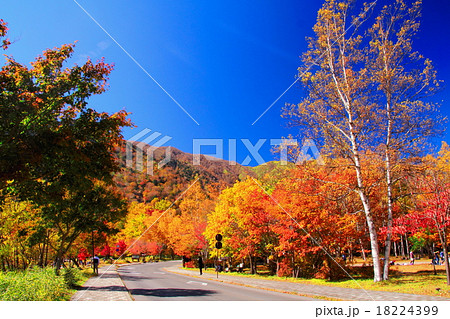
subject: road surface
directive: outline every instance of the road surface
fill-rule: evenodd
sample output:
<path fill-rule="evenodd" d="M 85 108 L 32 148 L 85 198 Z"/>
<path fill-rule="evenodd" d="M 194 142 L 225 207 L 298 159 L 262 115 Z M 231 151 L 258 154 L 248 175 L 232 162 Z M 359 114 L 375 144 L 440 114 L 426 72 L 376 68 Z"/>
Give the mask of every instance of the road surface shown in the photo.
<path fill-rule="evenodd" d="M 307 300 L 311 301 L 316 299 L 295 295 L 281 293 L 259 289 L 246 287 L 185 276 L 172 273 L 165 271 L 164 268 L 181 264 L 178 260 L 177 262 L 163 262 L 157 263 L 135 264 L 120 267 L 118 271 L 124 283 L 134 299 L 138 301 L 162 301 L 167 300 L 190 301 L 241 301 L 296 301 Z"/>

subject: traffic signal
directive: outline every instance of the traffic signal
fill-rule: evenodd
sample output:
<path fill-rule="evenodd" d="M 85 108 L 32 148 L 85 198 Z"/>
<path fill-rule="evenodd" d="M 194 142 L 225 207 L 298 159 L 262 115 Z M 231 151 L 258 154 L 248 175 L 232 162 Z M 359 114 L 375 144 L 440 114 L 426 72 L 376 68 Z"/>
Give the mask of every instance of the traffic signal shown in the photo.
<path fill-rule="evenodd" d="M 222 238 L 223 238 L 221 234 L 216 234 L 215 238 L 216 240 L 215 246 L 217 249 L 221 249 L 222 247 L 222 241 L 221 243 Z"/>

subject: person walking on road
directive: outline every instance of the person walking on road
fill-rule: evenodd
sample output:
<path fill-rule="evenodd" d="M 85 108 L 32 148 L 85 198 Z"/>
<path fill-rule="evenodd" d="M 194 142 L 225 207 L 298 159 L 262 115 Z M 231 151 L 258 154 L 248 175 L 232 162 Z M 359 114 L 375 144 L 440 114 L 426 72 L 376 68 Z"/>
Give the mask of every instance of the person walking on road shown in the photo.
<path fill-rule="evenodd" d="M 410 264 L 413 265 L 414 265 L 415 257 L 413 252 L 411 249 L 410 254 Z"/>
<path fill-rule="evenodd" d="M 93 266 L 93 270 L 95 275 L 98 275 L 98 270 L 100 259 L 95 255 L 93 258 L 92 262 Z"/>
<path fill-rule="evenodd" d="M 202 271 L 204 267 L 204 265 L 203 260 L 201 256 L 199 256 L 198 261 L 198 265 L 200 273 L 200 275 L 202 275 Z"/>

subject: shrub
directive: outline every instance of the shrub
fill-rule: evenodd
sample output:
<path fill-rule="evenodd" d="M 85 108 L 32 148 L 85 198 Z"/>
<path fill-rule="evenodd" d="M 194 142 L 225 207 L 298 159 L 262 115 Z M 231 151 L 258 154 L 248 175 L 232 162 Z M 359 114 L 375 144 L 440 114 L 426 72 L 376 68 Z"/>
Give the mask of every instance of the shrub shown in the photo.
<path fill-rule="evenodd" d="M 373 278 L 374 274 L 373 266 L 371 265 L 364 265 L 362 266 L 356 266 L 352 267 L 352 274 L 361 278 Z"/>
<path fill-rule="evenodd" d="M 83 276 L 78 269 L 65 269 L 62 276 L 57 276 L 53 268 L 49 267 L 44 269 L 36 267 L 23 271 L 0 272 L 0 300 L 11 301 L 41 301 L 68 300 L 73 292 L 71 289 L 77 285 L 77 282 L 81 280 Z"/>
<path fill-rule="evenodd" d="M 291 277 L 293 272 L 293 270 L 289 263 L 286 261 L 284 260 L 279 263 L 279 268 L 277 274 L 277 276 L 282 277 Z"/>
<path fill-rule="evenodd" d="M 350 271 L 343 261 L 339 259 L 333 260 L 327 258 L 319 270 L 315 273 L 314 277 L 319 279 L 338 280 L 344 279 L 348 278 L 348 274 Z"/>
<path fill-rule="evenodd" d="M 72 268 L 65 268 L 64 271 L 63 275 L 65 284 L 70 288 L 74 288 L 75 287 L 77 282 L 74 272 Z"/>
<path fill-rule="evenodd" d="M 67 299 L 67 294 L 68 290 L 66 285 L 62 276 L 57 276 L 52 268 L 41 269 L 37 268 L 33 268 L 26 271 L 18 271 L 3 273 L 0 279 L 2 283 L 0 286 L 3 288 L 0 292 L 0 300 L 16 301 L 21 300 L 39 300 L 43 301 L 58 300 L 63 300 Z"/>

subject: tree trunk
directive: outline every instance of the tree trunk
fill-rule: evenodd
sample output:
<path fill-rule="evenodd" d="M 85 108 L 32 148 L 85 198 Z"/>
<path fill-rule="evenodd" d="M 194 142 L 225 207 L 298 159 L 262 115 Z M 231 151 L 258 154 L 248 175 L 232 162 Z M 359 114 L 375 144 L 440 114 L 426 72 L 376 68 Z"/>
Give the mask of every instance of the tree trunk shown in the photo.
<path fill-rule="evenodd" d="M 352 124 L 351 124 L 353 120 L 351 112 L 347 110 L 349 118 L 349 124 L 350 138 L 352 147 L 352 151 L 357 181 L 357 192 L 359 196 L 363 206 L 370 237 L 371 249 L 373 262 L 374 276 L 374 282 L 382 281 L 381 264 L 380 266 L 378 239 L 376 230 L 374 222 L 372 218 L 372 214 L 369 200 L 365 192 L 365 186 L 363 180 L 362 172 L 359 154 L 357 146 L 356 138 L 353 133 L 353 128 Z"/>
<path fill-rule="evenodd" d="M 407 234 L 405 234 L 405 240 L 406 252 L 406 257 L 405 255 L 406 259 L 409 255 L 410 251 L 408 239 Z"/>
<path fill-rule="evenodd" d="M 376 229 L 372 217 L 371 213 L 370 206 L 368 199 L 362 190 L 359 190 L 359 194 L 364 207 L 365 214 L 370 237 L 372 257 L 373 262 L 374 276 L 374 282 L 382 281 L 381 264 L 380 265 L 379 252 L 378 241 Z"/>
<path fill-rule="evenodd" d="M 44 253 L 45 249 L 45 245 L 43 244 L 38 244 L 38 252 L 37 265 L 42 268 L 43 266 Z"/>
<path fill-rule="evenodd" d="M 49 245 L 48 242 L 45 246 L 45 253 L 44 262 L 44 266 L 47 266 L 48 262 L 48 257 Z"/>
<path fill-rule="evenodd" d="M 449 260 L 448 251 L 446 245 L 443 245 L 444 261 L 446 270 L 447 284 L 448 285 L 450 285 L 450 271 Z"/>
<path fill-rule="evenodd" d="M 364 261 L 366 261 L 366 256 L 364 247 L 361 239 L 359 239 L 360 243 L 362 256 Z"/>
<path fill-rule="evenodd" d="M 342 135 L 348 140 L 351 150 L 349 155 L 353 161 L 357 183 L 357 187 L 356 191 L 359 196 L 363 206 L 367 224 L 369 230 L 374 272 L 374 282 L 382 281 L 381 267 L 379 257 L 379 250 L 377 234 L 373 219 L 369 200 L 366 191 L 366 187 L 363 176 L 360 158 L 360 149 L 362 144 L 358 139 L 358 129 L 355 124 L 355 112 L 352 105 L 353 101 L 350 97 L 349 89 L 350 85 L 347 76 L 346 64 L 348 54 L 346 51 L 346 45 L 345 32 L 335 41 L 330 37 L 331 33 L 326 33 L 326 41 L 327 49 L 326 61 L 329 71 L 334 83 L 334 90 L 343 107 L 342 111 L 346 114 L 345 124 L 347 127 L 345 132 L 341 130 Z M 338 45 L 340 52 L 340 57 L 337 63 L 341 64 L 344 78 L 340 79 L 335 67 L 334 52 L 333 45 L 336 41 L 343 45 Z"/>
<path fill-rule="evenodd" d="M 407 257 L 406 256 L 404 244 L 403 235 L 400 235 L 400 241 L 401 251 L 402 257 L 403 259 Z"/>
<path fill-rule="evenodd" d="M 277 257 L 276 266 L 276 273 L 278 277 L 279 275 L 279 271 L 280 265 L 279 260 Z"/>
<path fill-rule="evenodd" d="M 251 274 L 256 274 L 256 261 L 250 254 L 249 256 L 250 268 Z"/>
<path fill-rule="evenodd" d="M 28 261 L 26 259 L 23 254 L 21 254 L 21 258 L 22 262 L 23 270 L 27 269 L 28 265 Z"/>
<path fill-rule="evenodd" d="M 445 232 L 445 228 L 441 230 L 439 230 L 439 237 L 443 248 L 444 258 L 444 262 L 446 271 L 447 285 L 450 285 L 450 269 L 448 256 L 447 243 L 447 237 Z M 436 274 L 436 270 L 434 268 L 434 270 Z"/>
<path fill-rule="evenodd" d="M 60 276 L 59 275 L 60 273 L 60 269 L 62 264 L 62 258 L 63 258 L 61 253 L 58 253 L 55 260 L 55 271 L 56 275 Z"/>
<path fill-rule="evenodd" d="M 82 269 L 79 264 L 76 260 L 75 258 L 71 258 L 72 261 L 75 266 L 81 270 Z"/>
<path fill-rule="evenodd" d="M 354 133 L 353 119 L 353 115 L 349 105 L 343 100 L 348 117 L 349 133 L 353 159 L 357 182 L 357 191 L 363 206 L 369 233 L 370 239 L 374 273 L 374 282 L 382 281 L 381 264 L 380 266 L 379 254 L 378 239 L 376 230 L 372 215 L 370 203 L 367 194 L 366 194 L 361 165 L 357 139 Z"/>
<path fill-rule="evenodd" d="M 66 267 L 65 266 L 63 262 L 63 258 L 64 256 L 70 248 L 75 239 L 79 236 L 79 233 L 73 233 L 72 235 L 68 236 L 69 235 L 64 235 L 59 246 L 56 250 L 55 271 L 57 275 L 59 275 L 59 271 L 61 267 L 62 266 Z"/>
<path fill-rule="evenodd" d="M 268 266 L 269 264 L 270 275 L 272 276 L 276 275 L 277 271 L 277 263 L 273 260 L 269 260 Z"/>
<path fill-rule="evenodd" d="M 384 259 L 385 257 L 383 276 L 384 281 L 389 279 L 389 263 L 390 257 L 391 243 L 393 220 L 393 214 L 392 210 L 393 202 L 392 194 L 391 161 L 389 151 L 389 143 L 391 126 L 391 122 L 389 119 L 388 130 L 388 138 L 385 162 L 386 160 L 386 173 L 387 195 L 388 209 L 387 227 L 387 231 L 385 245 L 385 252 Z M 388 105 L 388 113 L 389 111 L 389 107 Z"/>

